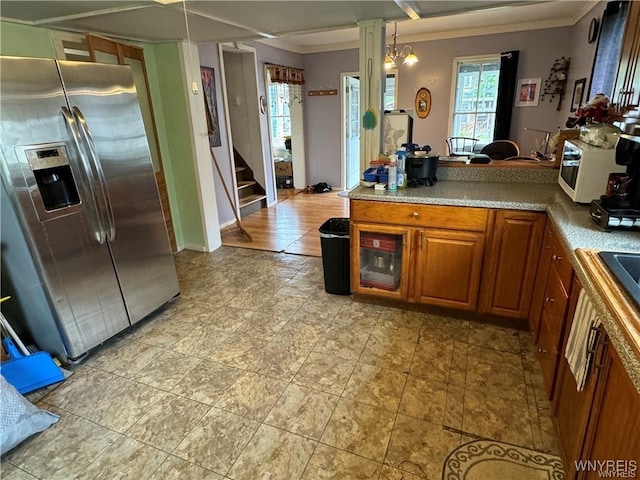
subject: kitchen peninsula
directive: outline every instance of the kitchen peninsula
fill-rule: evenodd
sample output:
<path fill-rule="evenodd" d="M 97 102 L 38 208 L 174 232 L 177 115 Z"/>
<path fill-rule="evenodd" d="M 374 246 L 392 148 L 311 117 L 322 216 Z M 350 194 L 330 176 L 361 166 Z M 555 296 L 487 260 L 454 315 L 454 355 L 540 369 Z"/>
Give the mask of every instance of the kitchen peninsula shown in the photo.
<path fill-rule="evenodd" d="M 573 203 L 554 180 L 558 170 L 514 169 L 486 169 L 440 169 L 436 186 L 389 192 L 360 187 L 349 192 L 351 212 L 351 287 L 355 294 L 499 316 L 521 327 L 527 322 L 535 342 L 566 466 L 578 459 L 635 458 L 640 450 L 640 315 L 628 296 L 620 289 L 615 293 L 631 315 L 621 314 L 612 304 L 601 283 L 608 274 L 606 267 L 594 274 L 592 249 L 640 253 L 640 234 L 628 231 L 602 232 L 591 219 L 588 206 Z M 597 317 L 602 322 L 584 388 L 579 391 L 564 354 L 581 290 L 589 298 Z M 568 467 L 567 478 L 582 478 Z M 608 286 L 617 284 L 609 278 Z"/>

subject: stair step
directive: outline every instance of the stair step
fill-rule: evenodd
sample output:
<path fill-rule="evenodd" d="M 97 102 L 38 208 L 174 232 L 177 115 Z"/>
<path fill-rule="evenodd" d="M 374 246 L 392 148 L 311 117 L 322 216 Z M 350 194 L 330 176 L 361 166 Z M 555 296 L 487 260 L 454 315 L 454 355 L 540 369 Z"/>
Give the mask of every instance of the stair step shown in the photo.
<path fill-rule="evenodd" d="M 255 194 L 239 199 L 239 204 L 240 208 L 242 208 L 265 199 L 268 196 L 258 194 Z"/>
<path fill-rule="evenodd" d="M 244 171 L 247 169 L 244 167 L 235 167 L 235 172 L 238 173 L 242 171 Z"/>
<path fill-rule="evenodd" d="M 248 180 L 237 181 L 237 189 L 240 190 L 257 184 L 257 182 L 256 181 Z"/>

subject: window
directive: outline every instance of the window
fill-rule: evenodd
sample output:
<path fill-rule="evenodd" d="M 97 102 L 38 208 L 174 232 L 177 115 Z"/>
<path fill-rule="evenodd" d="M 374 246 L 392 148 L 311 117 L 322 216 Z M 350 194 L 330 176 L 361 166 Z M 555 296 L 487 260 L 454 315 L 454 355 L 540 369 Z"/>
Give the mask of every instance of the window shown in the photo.
<path fill-rule="evenodd" d="M 500 74 L 500 55 L 498 53 L 495 57 L 471 58 L 459 58 L 454 61 L 455 89 L 452 93 L 453 101 L 451 124 L 451 136 L 468 137 L 476 138 L 482 143 L 488 143 L 493 141 L 498 92 L 498 86 Z"/>
<path fill-rule="evenodd" d="M 291 136 L 291 124 L 289 84 L 283 83 L 269 83 L 270 114 L 272 142 L 272 147 L 274 151 L 274 156 L 276 151 L 280 151 L 284 156 L 284 151 L 287 150 L 285 146 L 285 138 Z"/>
<path fill-rule="evenodd" d="M 397 72 L 391 71 L 386 73 L 386 78 L 384 96 L 384 110 L 395 110 L 396 106 L 397 95 L 396 82 L 396 76 Z"/>

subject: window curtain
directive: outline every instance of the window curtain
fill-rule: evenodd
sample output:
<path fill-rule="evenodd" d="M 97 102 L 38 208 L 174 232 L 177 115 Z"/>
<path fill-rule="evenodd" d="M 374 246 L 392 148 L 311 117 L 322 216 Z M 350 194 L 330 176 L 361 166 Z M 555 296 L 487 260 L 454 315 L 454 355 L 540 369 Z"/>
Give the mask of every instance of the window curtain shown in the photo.
<path fill-rule="evenodd" d="M 269 71 L 271 82 L 276 83 L 284 83 L 296 85 L 301 85 L 305 83 L 303 74 L 304 70 L 291 67 L 267 63 L 266 64 Z"/>
<path fill-rule="evenodd" d="M 304 70 L 292 67 L 268 63 L 264 63 L 269 72 L 269 78 L 271 83 L 284 83 L 289 85 L 289 103 L 296 101 L 301 104 L 302 100 L 302 86 L 305 82 L 303 74 Z"/>
<path fill-rule="evenodd" d="M 510 139 L 510 133 L 512 114 L 513 110 L 516 86 L 519 51 L 501 52 L 501 59 L 495 122 L 494 129 L 494 140 L 506 140 Z"/>
<path fill-rule="evenodd" d="M 618 68 L 618 63 L 622 46 L 622 42 L 628 14 L 629 4 L 625 1 L 615 1 L 607 4 L 603 17 L 594 62 L 588 100 L 598 93 L 604 93 L 610 98 L 612 97 L 614 85 Z"/>

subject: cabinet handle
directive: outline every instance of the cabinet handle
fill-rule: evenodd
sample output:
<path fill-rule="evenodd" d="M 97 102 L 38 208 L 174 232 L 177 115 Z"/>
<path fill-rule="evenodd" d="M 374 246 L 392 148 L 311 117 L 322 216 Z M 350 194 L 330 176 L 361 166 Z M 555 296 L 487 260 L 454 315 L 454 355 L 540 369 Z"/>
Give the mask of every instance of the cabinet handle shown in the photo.
<path fill-rule="evenodd" d="M 545 303 L 552 303 L 556 301 L 556 300 L 550 297 L 546 297 L 545 299 Z"/>
<path fill-rule="evenodd" d="M 416 219 L 419 218 L 419 213 L 417 212 L 413 212 L 412 216 Z"/>
<path fill-rule="evenodd" d="M 538 352 L 542 354 L 547 353 L 547 350 L 542 348 L 538 348 Z"/>
<path fill-rule="evenodd" d="M 422 250 L 423 246 L 423 231 L 419 231 L 419 249 Z"/>
<path fill-rule="evenodd" d="M 553 256 L 552 254 L 552 260 L 555 261 L 559 260 L 563 260 L 563 257 L 559 256 L 554 254 Z"/>
<path fill-rule="evenodd" d="M 545 245 L 544 249 L 545 248 L 546 249 L 550 249 L 553 247 L 550 245 Z"/>

